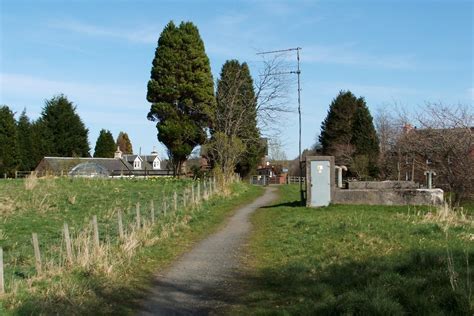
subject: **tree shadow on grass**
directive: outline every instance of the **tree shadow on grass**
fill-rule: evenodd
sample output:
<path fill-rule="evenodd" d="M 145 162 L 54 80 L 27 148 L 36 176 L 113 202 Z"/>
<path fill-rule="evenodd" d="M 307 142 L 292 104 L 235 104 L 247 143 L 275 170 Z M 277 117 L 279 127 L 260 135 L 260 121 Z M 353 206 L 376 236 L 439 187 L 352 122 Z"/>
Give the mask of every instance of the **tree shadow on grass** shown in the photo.
<path fill-rule="evenodd" d="M 178 291 L 213 303 L 209 308 L 187 307 L 172 301 L 158 302 L 162 308 L 157 310 L 165 313 L 170 311 L 174 315 L 215 313 L 220 314 L 226 313 L 229 306 L 237 308 L 237 314 L 332 315 L 430 315 L 434 314 L 453 315 L 472 315 L 469 288 L 473 288 L 472 280 L 468 281 L 466 261 L 474 262 L 474 252 L 470 252 L 468 259 L 463 251 L 453 251 L 451 259 L 455 263 L 454 290 L 451 284 L 448 271 L 448 257 L 444 250 L 417 250 L 384 257 L 370 257 L 363 261 L 346 260 L 341 263 L 324 266 L 314 259 L 289 261 L 286 265 L 264 269 L 253 274 L 236 271 L 229 279 L 227 286 L 211 286 L 204 284 L 200 287 L 177 286 L 173 284 L 162 283 L 161 287 L 165 292 Z M 91 277 L 81 287 L 82 292 L 49 294 L 47 301 L 39 295 L 34 295 L 28 298 L 16 309 L 15 314 L 22 315 L 58 314 L 63 315 L 127 315 L 143 307 L 140 300 L 151 295 L 146 284 L 141 287 L 113 286 L 103 284 L 99 278 Z M 71 295 L 80 295 L 83 292 L 86 296 L 82 300 Z"/>
<path fill-rule="evenodd" d="M 455 286 L 451 285 L 446 251 L 438 250 L 411 251 L 388 257 L 371 257 L 364 261 L 349 261 L 324 267 L 317 262 L 290 261 L 287 265 L 263 270 L 252 276 L 247 276 L 247 291 L 239 303 L 245 313 L 305 315 L 431 315 L 435 314 L 452 315 L 472 315 L 473 297 L 469 297 L 470 289 L 474 288 L 472 277 L 470 282 L 466 272 L 471 268 L 466 265 L 466 254 L 462 252 L 452 252 L 452 259 L 457 265 L 453 274 Z M 474 252 L 470 252 L 469 263 L 474 261 Z"/>
<path fill-rule="evenodd" d="M 216 286 L 212 284 L 193 281 L 181 284 L 167 282 L 160 279 L 154 279 L 139 286 L 118 285 L 105 282 L 99 276 L 89 275 L 80 277 L 80 285 L 76 286 L 75 290 L 69 291 L 75 287 L 70 285 L 64 288 L 67 292 L 49 290 L 46 296 L 39 293 L 22 297 L 22 303 L 14 311 L 14 315 L 130 315 L 142 311 L 147 315 L 197 315 L 222 314 L 228 306 L 237 304 L 238 297 L 229 285 L 243 276 L 237 272 L 225 282 L 226 286 Z M 183 297 L 189 297 L 189 301 L 182 301 Z"/>
<path fill-rule="evenodd" d="M 261 207 L 262 208 L 269 208 L 286 207 L 301 207 L 305 205 L 299 200 L 294 200 L 296 201 L 291 201 L 282 203 L 265 206 Z"/>
<path fill-rule="evenodd" d="M 147 293 L 147 285 L 132 287 L 125 285 L 118 285 L 107 282 L 101 277 L 92 275 L 83 275 L 79 278 L 77 275 L 66 282 L 73 282 L 75 278 L 77 282 L 75 285 L 56 286 L 46 290 L 46 294 L 39 291 L 35 293 L 24 293 L 28 296 L 22 298 L 22 303 L 14 311 L 14 315 L 128 315 L 139 307 L 139 299 Z"/>

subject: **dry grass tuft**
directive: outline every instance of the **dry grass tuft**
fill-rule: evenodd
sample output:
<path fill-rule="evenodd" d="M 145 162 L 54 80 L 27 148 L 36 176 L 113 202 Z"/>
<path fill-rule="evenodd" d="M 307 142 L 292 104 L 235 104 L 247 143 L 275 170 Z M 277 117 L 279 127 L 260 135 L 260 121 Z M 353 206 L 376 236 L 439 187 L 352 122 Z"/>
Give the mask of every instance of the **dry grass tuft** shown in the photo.
<path fill-rule="evenodd" d="M 76 202 L 76 195 L 70 195 L 72 196 L 68 196 L 68 200 L 69 204 L 74 205 Z"/>
<path fill-rule="evenodd" d="M 443 205 L 438 207 L 433 211 L 426 213 L 423 217 L 423 221 L 427 222 L 431 222 L 442 223 L 446 231 L 449 227 L 458 226 L 474 226 L 474 223 L 472 219 L 462 207 L 453 207 L 446 203 Z"/>
<path fill-rule="evenodd" d="M 0 241 L 6 241 L 8 238 L 7 234 L 2 230 L 0 228 Z"/>
<path fill-rule="evenodd" d="M 34 189 L 38 184 L 38 179 L 35 172 L 33 172 L 27 177 L 26 178 L 24 184 L 25 185 L 25 189 L 29 191 Z"/>
<path fill-rule="evenodd" d="M 14 212 L 16 208 L 16 205 L 15 200 L 14 200 L 11 198 L 6 196 L 4 197 L 0 197 L 0 215 L 5 216 L 9 214 Z"/>

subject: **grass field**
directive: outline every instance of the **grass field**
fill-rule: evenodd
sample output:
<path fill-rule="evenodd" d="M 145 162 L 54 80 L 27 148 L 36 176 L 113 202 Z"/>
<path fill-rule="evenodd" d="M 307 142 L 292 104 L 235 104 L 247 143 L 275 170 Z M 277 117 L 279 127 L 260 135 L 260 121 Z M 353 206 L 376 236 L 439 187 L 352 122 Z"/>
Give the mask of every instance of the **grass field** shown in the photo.
<path fill-rule="evenodd" d="M 250 268 L 249 277 L 243 282 L 244 292 L 239 307 L 232 309 L 231 314 L 295 315 L 473 315 L 474 300 L 472 268 L 474 261 L 474 236 L 472 212 L 451 214 L 443 219 L 438 212 L 427 207 L 379 206 L 361 206 L 337 205 L 316 209 L 299 207 L 297 201 L 299 196 L 298 187 L 282 186 L 280 190 L 281 198 L 276 205 L 260 209 L 253 217 L 255 232 L 248 247 L 249 253 L 246 263 Z"/>
<path fill-rule="evenodd" d="M 152 279 L 152 274 L 158 269 L 164 267 L 186 250 L 197 240 L 215 230 L 224 219 L 235 207 L 260 195 L 261 189 L 240 183 L 233 184 L 231 196 L 219 196 L 206 201 L 197 209 L 181 208 L 176 212 L 165 214 L 161 210 L 173 203 L 173 192 L 178 191 L 178 201 L 182 197 L 184 188 L 188 188 L 193 182 L 189 180 L 157 179 L 143 180 L 120 179 L 114 180 L 101 180 L 60 178 L 54 179 L 0 181 L 0 245 L 4 250 L 7 295 L 0 297 L 0 314 L 28 315 L 33 314 L 131 314 L 138 299 L 143 296 Z M 81 230 L 88 226 L 93 215 L 97 216 L 101 243 L 112 251 L 104 252 L 104 257 L 85 265 L 64 266 L 64 242 L 62 232 L 63 223 L 68 222 L 73 238 L 79 238 Z M 149 223 L 151 200 L 156 210 L 156 225 L 148 227 L 141 239 L 133 239 L 134 244 L 120 248 L 117 231 L 117 210 L 122 210 L 126 234 L 133 235 L 136 213 L 135 204 L 140 203 L 143 220 Z M 40 276 L 36 276 L 31 238 L 32 231 L 38 233 L 46 272 Z M 129 247 L 135 247 L 130 256 L 113 256 L 113 251 Z"/>

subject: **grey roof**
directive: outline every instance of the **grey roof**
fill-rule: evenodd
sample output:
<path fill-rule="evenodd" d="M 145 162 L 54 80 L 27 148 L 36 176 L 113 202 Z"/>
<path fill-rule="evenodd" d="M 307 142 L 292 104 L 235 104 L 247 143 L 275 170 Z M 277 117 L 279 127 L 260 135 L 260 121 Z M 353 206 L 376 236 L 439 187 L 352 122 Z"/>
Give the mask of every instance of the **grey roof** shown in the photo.
<path fill-rule="evenodd" d="M 128 162 L 133 163 L 133 162 L 138 156 L 140 157 L 142 161 L 146 161 L 150 163 L 152 163 L 157 156 L 158 156 L 157 154 L 143 155 L 133 155 L 125 154 L 127 155 L 122 155 L 122 158 Z M 159 159 L 161 160 L 160 157 Z"/>
<path fill-rule="evenodd" d="M 157 156 L 160 160 L 160 169 L 167 169 L 168 165 L 168 161 L 166 160 L 161 160 L 158 156 L 157 154 L 143 155 L 132 155 L 126 154 L 128 155 L 123 155 L 122 158 L 125 162 L 125 164 L 130 168 L 128 169 L 133 169 L 133 163 L 138 156 L 142 161 L 142 170 L 152 170 L 153 168 L 153 162 Z"/>
<path fill-rule="evenodd" d="M 110 158 L 103 158 L 63 157 L 44 157 L 43 160 L 45 164 L 44 169 L 49 169 L 55 171 L 69 171 L 75 166 L 81 163 L 87 162 L 91 162 L 96 163 L 100 165 L 109 170 L 114 170 L 129 169 L 122 160 L 118 159 Z M 37 168 L 40 167 L 41 163 L 40 164 Z"/>
<path fill-rule="evenodd" d="M 161 161 L 160 168 L 159 170 L 153 170 L 152 159 L 151 162 L 143 161 L 141 170 L 134 170 L 133 165 L 133 161 L 138 155 L 128 155 L 126 156 L 134 156 L 133 159 L 129 157 L 128 161 L 124 159 L 108 158 L 65 157 L 44 157 L 35 170 L 38 172 L 52 172 L 56 173 L 65 172 L 70 172 L 72 168 L 82 163 L 94 163 L 103 167 L 109 171 L 111 175 L 114 175 L 123 173 L 127 174 L 132 173 L 139 173 L 145 171 L 150 174 L 168 174 L 168 160 Z"/>

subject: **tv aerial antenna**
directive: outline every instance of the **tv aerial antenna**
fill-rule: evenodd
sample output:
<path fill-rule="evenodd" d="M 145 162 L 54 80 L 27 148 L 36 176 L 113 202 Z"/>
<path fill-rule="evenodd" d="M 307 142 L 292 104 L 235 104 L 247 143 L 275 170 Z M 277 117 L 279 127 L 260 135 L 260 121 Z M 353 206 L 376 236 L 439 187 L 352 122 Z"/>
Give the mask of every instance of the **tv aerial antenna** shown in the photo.
<path fill-rule="evenodd" d="M 278 75 L 297 74 L 297 85 L 298 105 L 299 127 L 299 163 L 300 177 L 299 181 L 300 187 L 300 193 L 301 203 L 304 204 L 305 198 L 303 187 L 302 179 L 303 175 L 303 167 L 301 141 L 301 131 L 302 127 L 301 120 L 301 89 L 300 76 L 301 72 L 300 67 L 300 55 L 301 47 L 292 48 L 277 50 L 261 52 L 257 53 L 257 55 L 263 55 L 276 54 L 296 51 L 297 62 L 297 66 L 296 70 L 289 71 L 285 72 L 279 72 L 269 74 L 271 75 Z"/>

